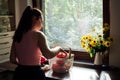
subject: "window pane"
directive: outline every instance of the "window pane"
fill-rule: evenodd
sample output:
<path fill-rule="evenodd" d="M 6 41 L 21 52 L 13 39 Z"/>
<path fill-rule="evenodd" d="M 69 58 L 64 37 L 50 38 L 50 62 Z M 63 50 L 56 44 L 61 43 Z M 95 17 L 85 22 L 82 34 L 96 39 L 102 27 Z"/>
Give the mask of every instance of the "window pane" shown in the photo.
<path fill-rule="evenodd" d="M 103 20 L 103 4 L 102 0 L 44 0 L 45 6 L 44 5 L 45 13 L 45 33 L 47 36 L 49 43 L 50 46 L 53 47 L 57 45 L 59 45 L 67 49 L 70 47 L 75 50 L 83 50 L 83 49 L 80 44 L 80 38 L 84 35 L 90 33 L 92 28 L 95 27 L 102 28 Z"/>

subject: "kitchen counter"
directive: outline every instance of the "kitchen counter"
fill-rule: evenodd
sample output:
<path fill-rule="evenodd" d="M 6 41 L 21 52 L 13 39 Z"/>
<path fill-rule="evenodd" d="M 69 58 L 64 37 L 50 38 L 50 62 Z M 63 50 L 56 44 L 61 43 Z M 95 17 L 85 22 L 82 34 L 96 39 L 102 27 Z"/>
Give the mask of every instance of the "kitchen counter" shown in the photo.
<path fill-rule="evenodd" d="M 52 78 L 58 80 L 98 80 L 100 77 L 100 72 L 99 72 L 95 69 L 89 66 L 94 66 L 92 64 L 88 66 L 85 67 L 81 67 L 81 66 L 75 63 L 73 67 L 68 71 L 70 72 L 64 73 L 56 73 L 51 70 L 47 71 L 46 71 L 45 75 L 49 78 Z M 85 66 L 85 64 L 83 65 Z M 88 68 L 89 67 L 91 68 Z"/>
<path fill-rule="evenodd" d="M 74 64 L 72 68 L 71 68 L 69 72 L 65 73 L 56 73 L 51 70 L 45 72 L 47 73 L 45 73 L 46 77 L 47 77 L 54 80 L 119 80 L 120 70 L 120 69 L 116 68 L 111 68 L 107 66 L 98 66 L 91 64 L 82 63 L 78 63 L 74 62 Z"/>
<path fill-rule="evenodd" d="M 70 71 L 66 73 L 62 74 L 59 73 L 55 73 L 51 70 L 46 71 L 45 74 L 48 79 L 49 80 L 119 80 L 120 70 L 120 69 L 116 68 L 112 68 L 103 66 L 96 66 L 92 64 L 80 63 L 74 62 L 74 64 Z M 1 64 L 0 65 L 0 71 L 1 75 L 6 76 L 6 77 L 3 78 L 7 78 L 7 76 L 10 77 L 11 78 L 13 71 L 14 73 L 14 69 L 16 66 L 17 65 L 13 65 L 8 62 L 7 63 Z M 1 78 L 0 76 L 0 80 L 2 80 Z M 13 79 L 9 79 L 7 80 L 11 80 Z M 3 74 L 4 71 L 4 75 Z"/>

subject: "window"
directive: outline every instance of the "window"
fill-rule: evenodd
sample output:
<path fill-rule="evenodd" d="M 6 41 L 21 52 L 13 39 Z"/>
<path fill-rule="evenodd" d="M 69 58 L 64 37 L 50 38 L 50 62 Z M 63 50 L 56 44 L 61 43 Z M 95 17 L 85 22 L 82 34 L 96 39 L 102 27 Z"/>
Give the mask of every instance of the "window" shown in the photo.
<path fill-rule="evenodd" d="M 103 12 L 102 0 L 45 0 L 44 2 L 45 6 L 44 4 L 45 24 L 45 33 L 47 36 L 49 43 L 50 46 L 53 47 L 57 45 L 59 45 L 66 49 L 68 49 L 70 46 L 72 49 L 73 50 L 85 50 L 81 47 L 80 42 L 80 40 L 82 36 L 86 34 L 91 32 L 92 27 L 102 27 L 103 19 Z"/>
<path fill-rule="evenodd" d="M 107 22 L 108 24 L 109 22 L 109 0 L 39 0 L 40 6 L 39 6 L 42 10 L 44 14 L 44 31 L 47 36 L 49 43 L 50 47 L 53 47 L 59 45 L 67 49 L 70 47 L 75 51 L 77 52 L 77 53 L 81 51 L 83 52 L 75 58 L 78 58 L 80 56 L 85 57 L 83 58 L 87 59 L 88 55 L 82 53 L 85 53 L 83 48 L 80 45 L 80 40 L 82 36 L 88 33 L 90 33 L 92 28 L 95 27 L 102 28 L 103 23 Z M 35 2 L 33 6 L 37 6 L 35 5 Z M 37 3 L 38 0 L 36 0 Z"/>
<path fill-rule="evenodd" d="M 15 13 L 14 8 L 14 0 L 9 1 L 11 0 L 0 0 L 0 33 L 4 32 L 8 32 L 16 30 L 15 29 L 15 16 L 13 15 L 15 15 L 14 11 Z"/>

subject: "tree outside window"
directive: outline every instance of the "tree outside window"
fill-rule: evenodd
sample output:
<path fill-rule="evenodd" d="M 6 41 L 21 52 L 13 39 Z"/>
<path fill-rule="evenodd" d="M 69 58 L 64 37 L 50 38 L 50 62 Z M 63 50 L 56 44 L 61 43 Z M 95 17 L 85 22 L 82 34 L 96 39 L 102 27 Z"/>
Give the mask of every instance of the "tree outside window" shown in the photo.
<path fill-rule="evenodd" d="M 45 29 L 45 33 L 49 42 L 50 47 L 55 47 L 53 46 L 59 45 L 67 49 L 70 47 L 74 50 L 80 50 L 84 51 L 80 44 L 80 40 L 82 36 L 91 32 L 93 27 L 102 28 L 103 22 L 103 0 L 42 0 L 45 2 L 42 4 L 45 4 L 44 7 L 45 25 L 44 23 Z"/>

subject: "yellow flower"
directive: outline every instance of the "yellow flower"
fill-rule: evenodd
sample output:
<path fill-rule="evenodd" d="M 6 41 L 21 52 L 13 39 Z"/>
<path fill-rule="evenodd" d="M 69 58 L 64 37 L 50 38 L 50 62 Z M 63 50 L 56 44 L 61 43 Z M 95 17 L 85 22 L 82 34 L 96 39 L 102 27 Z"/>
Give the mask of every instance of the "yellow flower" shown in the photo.
<path fill-rule="evenodd" d="M 104 27 L 103 30 L 103 32 L 106 32 L 110 30 L 110 28 L 108 27 Z"/>
<path fill-rule="evenodd" d="M 106 47 L 110 47 L 111 46 L 111 42 L 109 41 L 105 41 L 105 45 Z"/>
<path fill-rule="evenodd" d="M 108 41 L 113 42 L 113 38 L 109 37 L 108 38 L 107 37 Z"/>
<path fill-rule="evenodd" d="M 92 36 L 90 35 L 88 35 L 88 41 L 91 41 L 92 40 Z"/>
<path fill-rule="evenodd" d="M 110 30 L 110 27 L 108 23 L 105 23 L 103 27 L 103 31 L 107 31 Z"/>
<path fill-rule="evenodd" d="M 88 53 L 90 51 L 90 47 L 86 46 L 85 49 Z"/>
<path fill-rule="evenodd" d="M 86 40 L 86 36 L 84 36 L 83 35 L 82 40 Z"/>
<path fill-rule="evenodd" d="M 85 48 L 86 47 L 85 44 L 82 44 L 82 47 Z"/>
<path fill-rule="evenodd" d="M 94 29 L 91 31 L 96 32 L 92 34 L 94 35 L 86 35 L 82 37 L 80 42 L 82 47 L 88 52 L 91 57 L 93 57 L 93 55 L 97 52 L 105 52 L 103 51 L 107 50 L 108 47 L 110 47 L 113 41 L 114 40 L 110 37 L 106 37 L 108 36 L 104 37 L 105 34 L 109 34 L 108 33 L 110 29 L 110 28 L 109 24 L 105 23 L 102 29 L 103 29 L 103 34 L 99 34 L 99 30 L 97 33 L 96 28 L 92 28 Z"/>
<path fill-rule="evenodd" d="M 99 38 L 103 37 L 101 36 L 103 35 L 98 35 Z"/>
<path fill-rule="evenodd" d="M 104 45 L 104 40 L 100 40 L 98 43 L 102 45 Z"/>
<path fill-rule="evenodd" d="M 97 40 L 98 39 L 93 39 L 90 43 L 90 44 L 92 47 L 96 46 Z"/>
<path fill-rule="evenodd" d="M 92 31 L 96 31 L 96 30 L 95 26 L 93 29 L 92 27 Z"/>
<path fill-rule="evenodd" d="M 104 27 L 110 27 L 108 23 L 104 23 Z"/>

